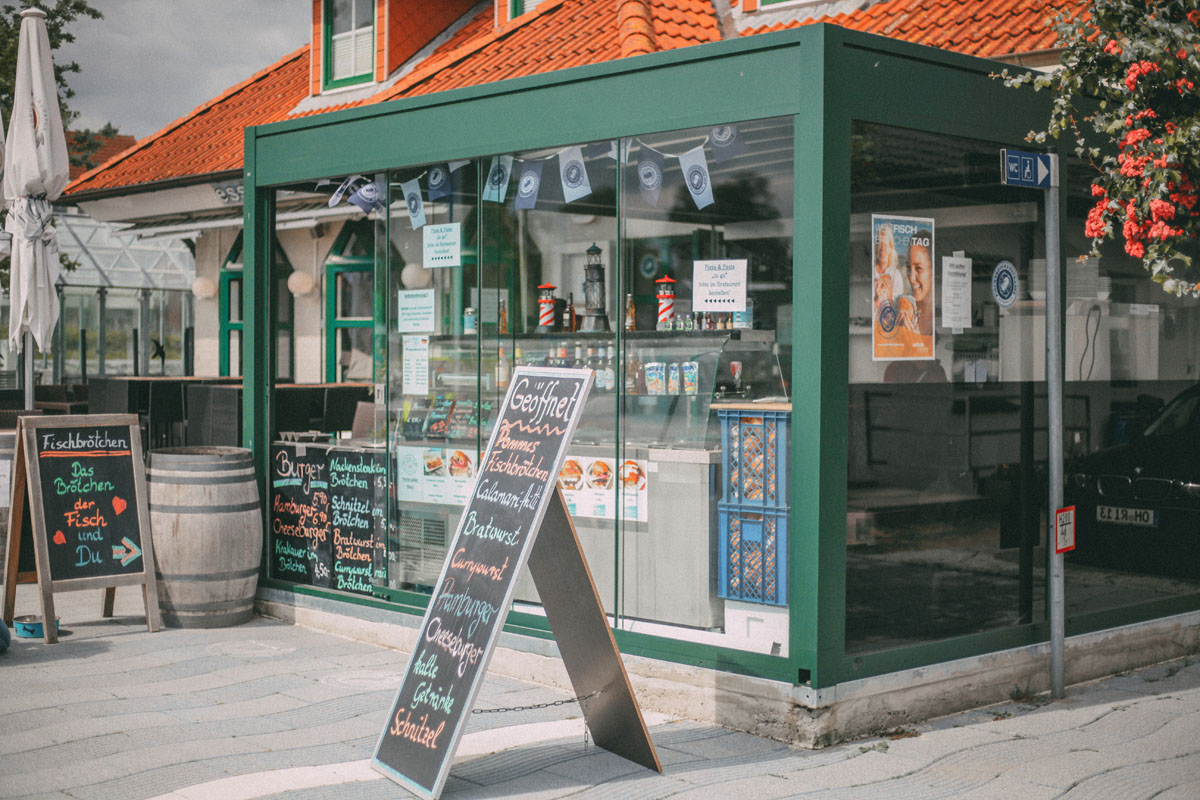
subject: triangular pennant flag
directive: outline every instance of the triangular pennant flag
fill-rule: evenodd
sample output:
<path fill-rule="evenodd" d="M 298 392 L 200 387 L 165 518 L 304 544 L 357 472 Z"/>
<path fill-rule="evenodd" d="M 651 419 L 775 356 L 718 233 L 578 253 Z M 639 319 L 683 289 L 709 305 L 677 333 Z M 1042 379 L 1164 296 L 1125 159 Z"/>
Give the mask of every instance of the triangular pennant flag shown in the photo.
<path fill-rule="evenodd" d="M 709 172 L 703 144 L 679 156 L 679 161 L 686 185 L 698 209 L 702 209 L 712 204 L 714 200 Z"/>
<path fill-rule="evenodd" d="M 733 158 L 745 152 L 746 145 L 738 127 L 732 124 L 711 127 L 709 138 L 713 149 L 714 160 L 718 163 L 722 163 Z"/>
<path fill-rule="evenodd" d="M 564 198 L 564 202 L 568 203 L 587 196 L 591 193 L 590 183 L 580 147 L 576 146 L 566 148 L 559 153 L 559 166 Z"/>
<path fill-rule="evenodd" d="M 448 164 L 434 164 L 429 168 L 427 176 L 428 198 L 431 203 L 441 198 L 451 195 L 451 171 Z"/>
<path fill-rule="evenodd" d="M 515 209 L 527 210 L 535 207 L 540 189 L 542 172 L 545 161 L 540 159 L 523 162 L 518 183 L 517 196 L 515 202 Z"/>
<path fill-rule="evenodd" d="M 662 154 L 642 144 L 639 149 L 639 155 L 637 167 L 638 185 L 642 197 L 650 206 L 656 206 L 663 184 L 663 158 Z"/>
<path fill-rule="evenodd" d="M 413 230 L 418 229 L 425 225 L 426 221 L 420 189 L 419 178 L 406 182 L 399 183 L 403 194 Z"/>
<path fill-rule="evenodd" d="M 503 203 L 505 199 L 513 162 L 513 157 L 509 155 L 502 155 L 492 159 L 483 193 L 483 201 Z"/>
<path fill-rule="evenodd" d="M 456 172 L 463 167 L 468 165 L 470 162 L 470 160 L 458 160 L 449 162 L 448 166 L 451 172 L 451 173 Z"/>
<path fill-rule="evenodd" d="M 378 182 L 368 181 L 362 185 L 348 198 L 348 202 L 358 207 L 365 214 L 369 214 L 373 210 L 383 208 L 383 188 Z"/>
<path fill-rule="evenodd" d="M 340 203 L 352 184 L 364 178 L 360 173 L 346 177 L 335 191 L 328 202 L 329 207 L 335 207 Z"/>

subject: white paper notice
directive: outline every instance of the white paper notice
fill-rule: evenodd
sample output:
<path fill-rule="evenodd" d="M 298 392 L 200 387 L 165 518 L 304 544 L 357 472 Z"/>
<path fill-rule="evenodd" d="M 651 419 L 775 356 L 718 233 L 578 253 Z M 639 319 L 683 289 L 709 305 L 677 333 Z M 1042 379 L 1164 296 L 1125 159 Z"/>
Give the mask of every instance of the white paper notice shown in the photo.
<path fill-rule="evenodd" d="M 420 290 L 398 290 L 397 333 L 407 333 L 430 332 L 435 331 L 435 294 L 433 289 L 424 289 Z"/>
<path fill-rule="evenodd" d="M 942 289 L 941 304 L 942 315 L 941 324 L 942 328 L 963 329 L 972 327 L 971 308 L 971 291 L 972 259 L 946 256 L 942 260 L 942 270 L 941 285 Z"/>
<path fill-rule="evenodd" d="M 692 311 L 727 312 L 742 312 L 746 310 L 747 283 L 747 259 L 728 259 L 726 260 L 701 260 L 693 262 L 693 290 Z"/>
<path fill-rule="evenodd" d="M 429 335 L 404 335 L 402 339 L 402 392 L 406 395 L 427 395 L 429 387 L 428 359 L 429 355 Z"/>
<path fill-rule="evenodd" d="M 461 266 L 461 223 L 447 223 L 445 224 L 429 225 L 423 226 L 423 264 L 425 268 L 437 268 Z"/>

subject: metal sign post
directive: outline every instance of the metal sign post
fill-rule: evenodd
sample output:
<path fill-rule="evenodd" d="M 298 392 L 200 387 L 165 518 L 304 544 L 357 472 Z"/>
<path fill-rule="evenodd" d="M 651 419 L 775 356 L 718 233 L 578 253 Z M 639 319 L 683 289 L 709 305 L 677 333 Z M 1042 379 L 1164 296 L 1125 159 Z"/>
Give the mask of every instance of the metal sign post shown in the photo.
<path fill-rule="evenodd" d="M 1063 502 L 1063 442 L 1062 405 L 1063 377 L 1062 348 L 1062 279 L 1058 159 L 1056 155 L 1001 149 L 1002 184 L 1046 189 L 1046 310 L 1045 329 L 1048 430 L 1049 491 L 1047 539 L 1057 531 L 1057 513 Z M 1064 697 L 1065 673 L 1064 654 L 1065 618 L 1063 553 L 1047 545 L 1051 658 L 1051 694 L 1055 699 Z"/>

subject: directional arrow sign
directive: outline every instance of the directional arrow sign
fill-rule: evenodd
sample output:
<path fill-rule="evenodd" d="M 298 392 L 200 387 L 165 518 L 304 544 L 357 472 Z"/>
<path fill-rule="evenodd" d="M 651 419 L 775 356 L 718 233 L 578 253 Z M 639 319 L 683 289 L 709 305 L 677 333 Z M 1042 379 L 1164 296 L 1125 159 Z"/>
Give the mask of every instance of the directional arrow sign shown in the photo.
<path fill-rule="evenodd" d="M 1056 156 L 1052 154 L 1039 153 L 1008 149 L 1001 149 L 1002 183 L 1006 185 L 1045 189 L 1057 185 L 1055 164 Z"/>

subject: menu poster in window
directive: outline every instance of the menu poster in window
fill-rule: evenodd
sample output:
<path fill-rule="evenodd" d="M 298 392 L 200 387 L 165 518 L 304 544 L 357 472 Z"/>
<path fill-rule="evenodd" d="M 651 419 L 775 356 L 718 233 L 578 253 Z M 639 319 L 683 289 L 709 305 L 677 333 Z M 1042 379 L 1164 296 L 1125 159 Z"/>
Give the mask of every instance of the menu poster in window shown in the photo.
<path fill-rule="evenodd" d="M 569 513 L 574 517 L 585 517 L 601 519 L 616 519 L 618 506 L 623 520 L 648 522 L 647 461 L 628 459 L 618 462 L 611 458 L 568 455 L 559 474 L 559 481 Z"/>
<path fill-rule="evenodd" d="M 427 395 L 429 388 L 429 335 L 403 335 L 402 340 L 402 394 L 409 395 Z"/>
<path fill-rule="evenodd" d="M 465 506 L 432 596 L 408 667 L 374 754 L 373 764 L 387 775 L 424 798 L 438 797 L 516 588 L 516 578 L 527 561 L 555 487 L 568 444 L 577 425 L 592 379 L 591 370 L 517 368 L 480 467 L 479 476 Z"/>
<path fill-rule="evenodd" d="M 972 327 L 971 307 L 972 293 L 972 259 L 959 255 L 942 257 L 941 327 L 957 331 Z"/>
<path fill-rule="evenodd" d="M 330 449 L 328 455 L 330 510 L 330 535 L 332 543 L 332 588 L 371 596 L 374 584 L 383 584 L 386 580 L 385 524 L 384 515 L 386 496 L 386 457 L 383 451 L 358 451 Z"/>
<path fill-rule="evenodd" d="M 908 360 L 932 360 L 934 356 L 935 322 L 934 219 L 873 214 L 871 218 L 872 244 L 872 295 L 873 313 L 872 336 L 872 356 L 874 361 Z"/>
<path fill-rule="evenodd" d="M 272 445 L 270 484 L 272 492 L 271 525 L 269 539 L 269 563 L 271 578 L 324 587 L 331 587 L 332 544 L 330 534 L 329 474 L 325 448 L 291 444 Z"/>

